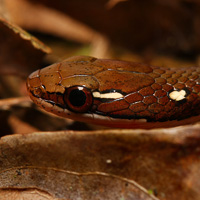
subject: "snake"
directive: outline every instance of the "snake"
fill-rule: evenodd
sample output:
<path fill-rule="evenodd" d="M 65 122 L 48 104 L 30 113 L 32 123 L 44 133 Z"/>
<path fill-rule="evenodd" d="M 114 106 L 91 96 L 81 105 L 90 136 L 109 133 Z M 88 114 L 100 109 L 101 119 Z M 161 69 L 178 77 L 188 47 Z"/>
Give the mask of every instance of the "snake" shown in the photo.
<path fill-rule="evenodd" d="M 47 111 L 62 117 L 69 118 L 78 121 L 117 128 L 143 128 L 148 129 L 160 127 L 171 127 L 194 123 L 200 121 L 200 67 L 191 67 L 177 68 L 153 66 L 148 64 L 133 62 L 108 59 L 100 59 L 89 56 L 75 56 L 38 70 L 29 75 L 27 79 L 27 86 L 28 94 L 35 104 Z"/>

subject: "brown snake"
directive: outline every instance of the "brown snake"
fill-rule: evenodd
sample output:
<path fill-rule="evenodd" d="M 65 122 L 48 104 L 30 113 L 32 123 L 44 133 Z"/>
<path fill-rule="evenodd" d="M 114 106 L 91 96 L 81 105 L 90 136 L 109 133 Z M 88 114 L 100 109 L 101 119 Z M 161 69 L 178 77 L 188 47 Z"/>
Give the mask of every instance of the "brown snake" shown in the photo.
<path fill-rule="evenodd" d="M 108 126 L 124 128 L 141 128 L 168 127 L 192 123 L 196 122 L 200 120 L 200 67 L 195 67 L 175 69 L 153 66 L 140 63 L 103 59 L 98 59 L 93 57 L 83 56 L 76 56 L 59 63 L 54 64 L 43 69 L 34 72 L 27 78 L 27 86 L 31 99 L 38 105 L 48 111 L 60 116 L 70 118 L 75 120 L 98 124 Z"/>

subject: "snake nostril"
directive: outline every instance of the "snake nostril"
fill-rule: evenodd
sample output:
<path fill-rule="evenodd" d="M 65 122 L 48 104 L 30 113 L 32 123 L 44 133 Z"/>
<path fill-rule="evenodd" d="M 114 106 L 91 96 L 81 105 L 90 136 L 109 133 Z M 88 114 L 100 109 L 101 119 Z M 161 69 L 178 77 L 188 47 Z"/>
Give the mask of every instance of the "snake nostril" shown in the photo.
<path fill-rule="evenodd" d="M 41 98 L 41 97 L 43 94 L 43 92 L 41 88 L 34 88 L 36 89 L 32 90 L 32 94 L 36 97 Z"/>

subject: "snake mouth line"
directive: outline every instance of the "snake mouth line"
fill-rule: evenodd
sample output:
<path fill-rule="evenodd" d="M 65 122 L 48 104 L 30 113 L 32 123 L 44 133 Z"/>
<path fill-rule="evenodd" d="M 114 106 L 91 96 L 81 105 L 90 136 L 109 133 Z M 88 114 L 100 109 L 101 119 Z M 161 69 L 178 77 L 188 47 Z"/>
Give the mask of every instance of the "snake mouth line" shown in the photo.
<path fill-rule="evenodd" d="M 118 123 L 122 125 L 124 123 L 131 124 L 138 120 L 142 120 L 150 123 L 159 122 L 160 124 L 175 123 L 171 121 L 181 122 L 187 119 L 192 123 L 191 118 L 198 119 L 200 113 L 199 100 L 200 102 L 199 68 L 194 67 L 177 69 L 159 67 L 139 63 L 110 60 L 80 56 L 67 59 L 68 61 L 57 63 L 32 73 L 27 80 L 27 86 L 30 95 L 34 102 L 46 110 L 61 116 L 68 117 L 80 121 L 89 121 L 96 123 L 108 124 L 110 123 L 118 127 Z"/>
<path fill-rule="evenodd" d="M 92 116 L 94 114 L 104 117 L 108 116 L 110 118 L 117 119 L 134 120 L 144 120 L 147 122 L 162 122 L 173 121 L 175 120 L 180 121 L 185 119 L 191 117 L 189 114 L 186 116 L 179 116 L 179 118 L 175 117 L 177 116 L 166 117 L 158 120 L 150 118 L 151 117 L 145 116 L 141 117 L 136 114 L 130 115 L 115 115 L 108 113 L 104 113 L 99 111 L 95 111 L 89 110 L 84 114 L 88 114 Z M 75 114 L 79 114 L 81 113 L 74 112 L 69 108 L 67 104 L 61 103 L 57 103 L 56 101 L 59 97 L 63 99 L 63 94 L 59 92 L 55 92 L 49 93 L 51 92 L 46 92 L 46 95 L 44 94 L 40 96 L 36 94 L 35 95 L 33 91 L 30 91 L 31 95 L 32 96 L 37 99 L 38 98 L 42 100 L 42 101 L 58 107 L 64 110 L 65 109 Z M 97 99 L 101 101 L 101 102 L 105 102 L 109 100 L 114 100 L 116 99 L 112 99 L 100 98 L 97 97 L 93 99 Z M 185 99 L 182 100 L 177 102 L 177 103 L 181 103 L 185 101 Z M 55 99 L 55 100 L 53 100 L 49 97 L 54 97 Z M 194 113 L 193 116 L 197 116 L 199 115 Z"/>
<path fill-rule="evenodd" d="M 200 121 L 200 117 L 199 115 L 188 118 L 181 120 L 176 120 L 161 122 L 158 121 L 154 122 L 149 122 L 145 120 L 147 119 L 133 119 L 127 120 L 129 119 L 124 119 L 112 118 L 105 115 L 105 116 L 94 113 L 90 114 L 84 113 L 83 114 L 71 113 L 72 112 L 66 110 L 62 110 L 62 108 L 59 108 L 54 111 L 52 111 L 52 107 L 49 106 L 49 103 L 44 101 L 45 106 L 44 104 L 43 106 L 37 97 L 34 101 L 36 103 L 41 107 L 45 108 L 46 110 L 62 117 L 67 117 L 72 119 L 72 120 L 85 122 L 86 123 L 93 123 L 99 125 L 107 126 L 117 128 L 124 128 L 128 129 L 132 128 L 136 129 L 137 128 L 147 129 L 158 128 L 167 128 L 184 125 L 189 124 L 193 124 L 199 121 Z"/>

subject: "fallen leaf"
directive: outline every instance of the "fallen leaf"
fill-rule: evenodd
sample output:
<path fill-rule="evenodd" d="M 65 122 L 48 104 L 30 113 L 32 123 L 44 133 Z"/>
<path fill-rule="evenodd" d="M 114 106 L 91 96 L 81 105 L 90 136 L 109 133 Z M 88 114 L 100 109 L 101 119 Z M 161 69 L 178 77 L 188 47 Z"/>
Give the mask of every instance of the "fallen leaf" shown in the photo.
<path fill-rule="evenodd" d="M 81 43 L 87 43 L 91 44 L 91 55 L 95 56 L 104 57 L 110 55 L 108 50 L 110 45 L 109 41 L 105 35 L 97 31 L 93 28 L 73 18 L 65 13 L 61 12 L 58 10 L 49 7 L 42 4 L 28 1 L 24 0 L 19 0 L 14 2 L 6 1 L 6 6 L 9 12 L 11 19 L 20 26 L 24 27 L 25 29 L 37 31 L 61 37 L 70 40 L 75 41 Z"/>
<path fill-rule="evenodd" d="M 88 131 L 41 132 L 23 135 L 15 135 L 2 137 L 0 143 L 0 170 L 1 174 L 0 179 L 1 184 L 10 184 L 10 186 L 17 186 L 29 184 L 42 190 L 45 188 L 40 186 L 46 181 L 50 182 L 51 187 L 62 189 L 58 194 L 63 196 L 63 192 L 60 178 L 70 175 L 74 178 L 90 173 L 96 176 L 100 175 L 94 173 L 106 173 L 110 180 L 113 175 L 119 177 L 119 181 L 124 178 L 135 181 L 151 193 L 155 194 L 161 199 L 165 199 L 176 200 L 178 198 L 185 200 L 197 200 L 200 194 L 197 189 L 200 183 L 199 181 L 198 170 L 200 166 L 199 149 L 200 124 L 194 126 L 185 126 L 177 128 L 145 130 L 135 129 L 137 130 L 110 130 Z M 104 178 L 102 176 L 102 188 L 104 184 Z M 92 185 L 100 186 L 96 182 Z M 54 192 L 50 188 L 47 192 Z M 86 182 L 85 178 L 80 185 Z M 107 193 L 112 190 L 108 188 Z M 7 175 L 11 172 L 11 176 Z M 101 177 L 97 177 L 98 181 Z M 118 188 L 116 192 L 120 192 Z M 20 175 L 17 175 L 17 170 Z M 14 179 L 17 182 L 13 183 Z M 88 187 L 91 184 L 87 183 Z M 28 179 L 25 179 L 26 175 Z"/>
<path fill-rule="evenodd" d="M 44 193 L 50 194 L 53 199 L 72 200 L 81 199 L 100 199 L 104 200 L 107 199 L 112 200 L 116 199 L 127 200 L 154 200 L 158 199 L 149 194 L 146 190 L 133 181 L 123 178 L 116 176 L 98 172 L 88 173 L 81 173 L 71 172 L 63 170 L 58 170 L 49 168 L 27 167 L 23 167 L 21 168 L 15 168 L 9 169 L 0 173 L 0 188 L 7 188 L 7 190 L 15 189 L 26 190 L 33 188 L 37 188 Z"/>
<path fill-rule="evenodd" d="M 4 189 L 0 190 L 0 192 L 1 200 L 33 200 L 55 200 L 55 198 L 54 198 L 50 195 L 45 192 L 35 189 L 21 189 L 17 188 L 19 189 Z"/>
<path fill-rule="evenodd" d="M 149 60 L 156 51 L 157 54 L 180 55 L 184 58 L 188 57 L 193 59 L 198 56 L 200 44 L 199 36 L 200 34 L 199 22 L 200 23 L 198 10 L 200 6 L 199 1 L 191 1 L 175 0 L 163 1 L 159 0 L 143 1 L 121 1 L 117 0 L 97 1 L 85 1 L 81 0 L 65 1 L 27 0 L 20 0 L 13 2 L 6 0 L 7 9 L 10 12 L 11 18 L 22 26 L 32 29 L 36 29 L 42 32 L 46 32 L 47 30 L 53 34 L 65 37 L 62 33 L 65 33 L 68 40 L 79 33 L 79 37 L 75 40 L 81 41 L 82 36 L 78 29 L 74 29 L 72 24 L 72 29 L 78 31 L 73 34 L 70 34 L 70 30 L 66 31 L 67 25 L 59 25 L 65 17 L 72 19 L 79 23 L 84 25 L 91 30 L 95 31 L 102 36 L 112 44 L 127 48 L 133 51 L 139 52 Z M 47 23 L 43 24 L 40 19 L 47 21 L 47 16 L 55 16 L 50 28 Z M 45 12 L 41 16 L 41 6 L 45 10 L 52 11 L 52 15 Z M 41 18 L 35 19 L 37 9 L 37 7 Z M 26 20 L 26 16 L 29 16 L 28 20 Z M 31 13 L 32 9 L 36 12 Z M 24 12 L 20 12 L 22 8 Z M 57 16 L 53 14 L 57 12 Z"/>
<path fill-rule="evenodd" d="M 45 54 L 50 52 L 50 49 L 34 37 L 29 34 L 16 25 L 13 24 L 2 18 L 0 18 L 0 66 L 1 64 L 0 73 L 3 74 L 15 74 L 23 76 L 26 76 L 32 72 L 42 61 L 42 59 Z"/>

